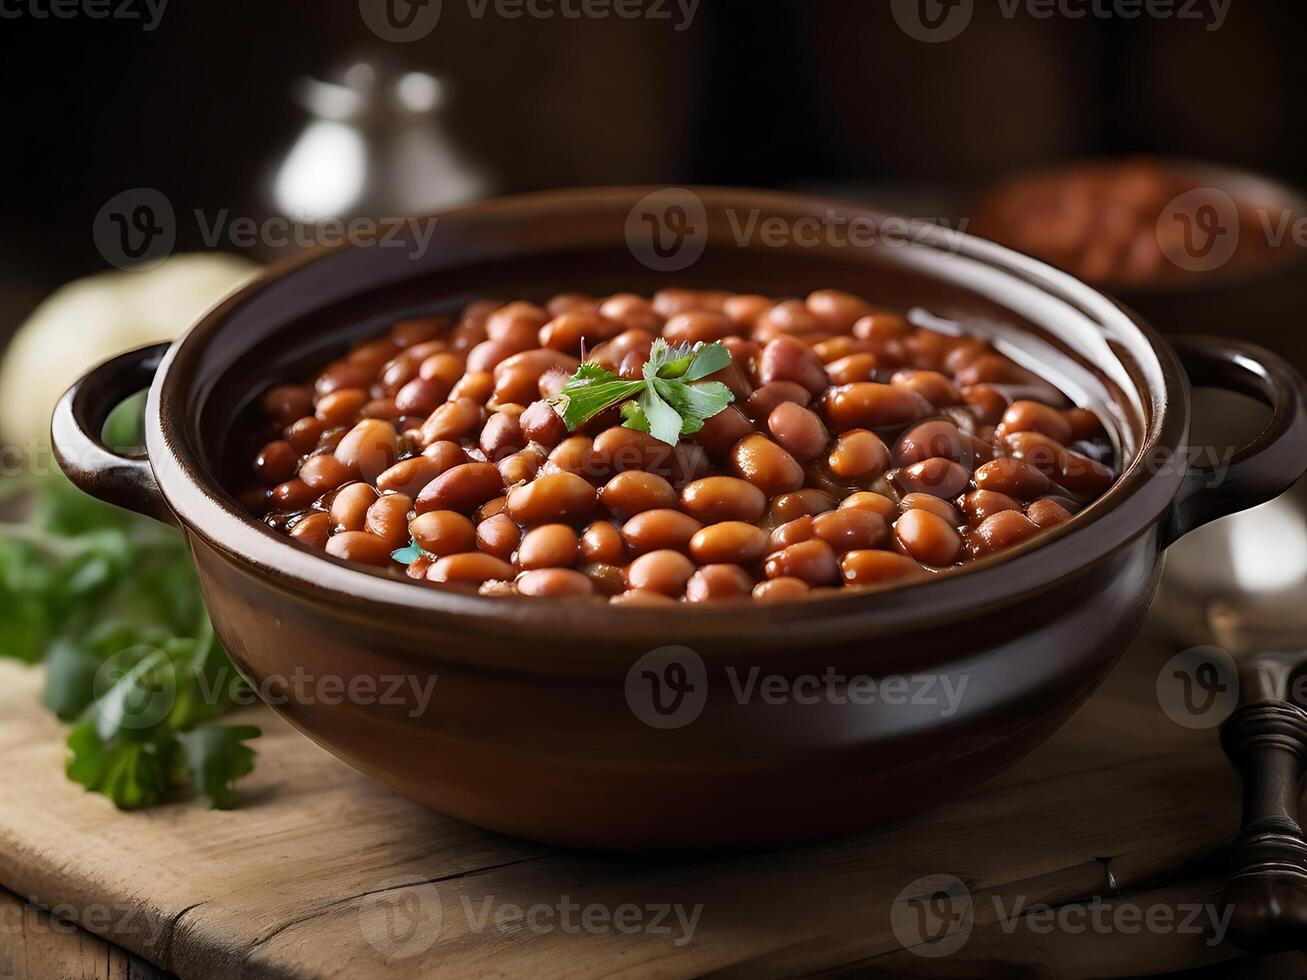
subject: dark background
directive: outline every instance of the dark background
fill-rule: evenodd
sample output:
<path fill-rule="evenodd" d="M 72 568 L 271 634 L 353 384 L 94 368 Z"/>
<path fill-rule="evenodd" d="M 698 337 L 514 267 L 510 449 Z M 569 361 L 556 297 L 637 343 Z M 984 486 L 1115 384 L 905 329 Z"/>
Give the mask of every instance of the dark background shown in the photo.
<path fill-rule="evenodd" d="M 455 135 L 506 191 L 584 184 L 671 181 L 814 188 L 872 197 L 888 184 L 969 189 L 1031 164 L 1080 156 L 1144 151 L 1221 160 L 1307 184 L 1306 9 L 1298 2 L 1233 0 L 1222 28 L 1210 32 L 1207 20 L 1003 17 L 998 0 L 976 0 L 973 21 L 961 38 L 937 45 L 915 41 L 897 27 L 886 0 L 702 0 L 690 29 L 678 33 L 669 21 L 474 18 L 465 0 L 446 0 L 436 31 L 418 43 L 387 46 L 366 29 L 354 0 L 237 0 L 222 4 L 172 0 L 152 33 L 133 20 L 37 19 L 28 14 L 0 19 L 3 223 L 0 227 L 0 290 L 34 298 L 63 280 L 105 267 L 92 242 L 91 222 L 103 203 L 121 190 L 144 186 L 162 189 L 179 208 L 253 210 L 257 178 L 295 136 L 306 117 L 290 93 L 295 78 L 328 73 L 359 56 L 388 58 L 399 67 L 435 69 L 457 87 L 457 99 L 446 116 Z M 183 224 L 178 250 L 201 247 L 196 229 Z M 6 0 L 10 12 L 50 0 Z"/>

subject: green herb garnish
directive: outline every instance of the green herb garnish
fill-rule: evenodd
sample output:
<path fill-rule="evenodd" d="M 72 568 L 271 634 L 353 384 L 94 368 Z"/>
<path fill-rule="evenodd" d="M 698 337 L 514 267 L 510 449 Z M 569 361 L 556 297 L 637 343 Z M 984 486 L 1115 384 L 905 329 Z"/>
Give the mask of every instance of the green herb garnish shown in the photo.
<path fill-rule="evenodd" d="M 725 409 L 735 398 L 722 382 L 701 380 L 729 366 L 733 360 L 729 351 L 722 343 L 671 346 L 660 337 L 653 343 L 649 359 L 643 367 L 643 380 L 626 381 L 593 362 L 583 363 L 566 383 L 554 404 L 569 431 L 574 431 L 590 419 L 615 405 L 621 405 L 622 426 L 646 432 L 664 443 L 675 446 L 681 437 L 700 431 L 705 421 Z"/>
<path fill-rule="evenodd" d="M 254 752 L 243 743 L 259 734 L 257 727 L 216 725 L 221 714 L 254 698 L 215 638 L 202 605 L 188 548 L 179 533 L 84 496 L 59 475 L 27 483 L 35 493 L 32 518 L 0 527 L 0 656 L 46 665 L 44 706 L 71 724 L 67 776 L 125 809 L 148 808 L 176 788 L 189 786 L 220 809 L 235 805 L 232 784 L 252 769 Z M 109 438 L 111 444 L 126 444 L 129 440 Z"/>

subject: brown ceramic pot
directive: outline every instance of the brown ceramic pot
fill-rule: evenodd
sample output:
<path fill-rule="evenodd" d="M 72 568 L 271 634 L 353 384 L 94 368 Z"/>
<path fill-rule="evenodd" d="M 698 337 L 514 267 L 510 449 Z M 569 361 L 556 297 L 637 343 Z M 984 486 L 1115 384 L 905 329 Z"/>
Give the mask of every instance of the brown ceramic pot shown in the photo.
<path fill-rule="evenodd" d="M 205 317 L 178 343 L 123 355 L 91 371 L 59 404 L 52 430 L 61 465 L 89 493 L 178 525 L 188 535 L 216 631 L 238 665 L 256 684 L 276 677 L 354 680 L 355 696 L 324 695 L 324 686 L 275 707 L 293 724 L 348 763 L 434 809 L 491 829 L 560 844 L 604 848 L 685 848 L 792 844 L 861 831 L 943 801 L 1003 769 L 1049 735 L 1099 683 L 1140 625 L 1157 581 L 1163 547 L 1190 528 L 1277 495 L 1307 468 L 1303 380 L 1278 358 L 1251 346 L 1205 339 L 1169 344 L 1101 294 L 1046 266 L 980 240 L 925 226 L 885 226 L 883 216 L 824 201 L 740 190 L 671 191 L 646 199 L 647 189 L 604 189 L 523 196 L 441 215 L 428 249 L 344 246 L 275 267 Z M 404 312 L 453 306 L 479 295 L 543 298 L 558 290 L 651 292 L 671 283 L 790 295 L 830 286 L 969 324 L 1109 415 L 1127 465 L 1118 485 L 1077 518 L 1032 544 L 921 585 L 779 605 L 733 603 L 666 610 L 442 593 L 306 551 L 243 513 L 220 479 L 234 422 L 268 381 L 319 363 Z M 1190 383 L 1243 389 L 1274 405 L 1274 422 L 1219 475 L 1185 465 Z M 95 437 L 110 406 L 148 384 L 147 458 L 114 456 Z M 425 711 L 416 696 L 379 700 L 393 679 L 437 680 Z"/>

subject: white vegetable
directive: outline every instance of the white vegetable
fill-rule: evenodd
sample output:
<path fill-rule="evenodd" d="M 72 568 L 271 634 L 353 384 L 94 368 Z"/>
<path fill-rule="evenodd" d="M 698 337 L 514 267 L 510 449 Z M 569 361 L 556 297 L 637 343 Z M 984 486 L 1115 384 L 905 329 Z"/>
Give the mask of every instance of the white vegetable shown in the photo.
<path fill-rule="evenodd" d="M 258 268 L 244 259 L 222 252 L 176 255 L 152 270 L 141 272 L 110 272 L 71 282 L 55 292 L 36 309 L 15 335 L 0 365 L 0 441 L 32 457 L 48 444 L 49 420 L 55 404 L 67 388 L 93 365 L 126 350 L 154 342 L 176 339 L 216 303 L 251 276 Z"/>

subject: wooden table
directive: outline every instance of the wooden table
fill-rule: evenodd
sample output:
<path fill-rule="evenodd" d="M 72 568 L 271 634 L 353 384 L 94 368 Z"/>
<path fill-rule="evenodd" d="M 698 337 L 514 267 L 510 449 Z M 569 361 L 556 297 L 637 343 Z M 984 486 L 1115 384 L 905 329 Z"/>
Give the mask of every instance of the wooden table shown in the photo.
<path fill-rule="evenodd" d="M 0 801 L 0 882 L 20 897 L 60 909 L 92 931 L 181 977 L 690 976 L 779 976 L 823 971 L 842 976 L 1132 975 L 1225 966 L 1239 951 L 1176 927 L 1190 906 L 1213 902 L 1219 891 L 1221 851 L 1237 825 L 1238 788 L 1216 745 L 1215 730 L 1187 730 L 1167 719 L 1154 694 L 1158 670 L 1174 650 L 1156 634 L 1137 642 L 1108 682 L 1061 732 L 1022 763 L 963 799 L 915 821 L 850 840 L 786 852 L 670 860 L 577 854 L 489 834 L 415 807 L 353 772 L 262 711 L 259 769 L 243 786 L 244 809 L 222 814 L 185 801 L 140 814 L 123 814 L 63 779 L 61 727 L 36 706 L 39 674 L 8 665 L 0 668 L 0 760 L 8 785 Z M 964 882 L 974 909 L 969 937 L 951 955 L 932 959 L 903 948 L 903 913 L 926 877 L 945 875 Z M 126 955 L 77 933 L 55 954 L 26 940 L 26 962 L 101 962 L 104 970 L 68 976 L 144 976 Z M 1117 908 L 1174 920 L 1166 929 L 1075 928 L 1103 913 Z M 1042 902 L 1057 909 L 1051 931 L 1030 915 L 1001 916 Z M 664 905 L 696 916 L 692 933 L 672 915 L 652 921 Z"/>

